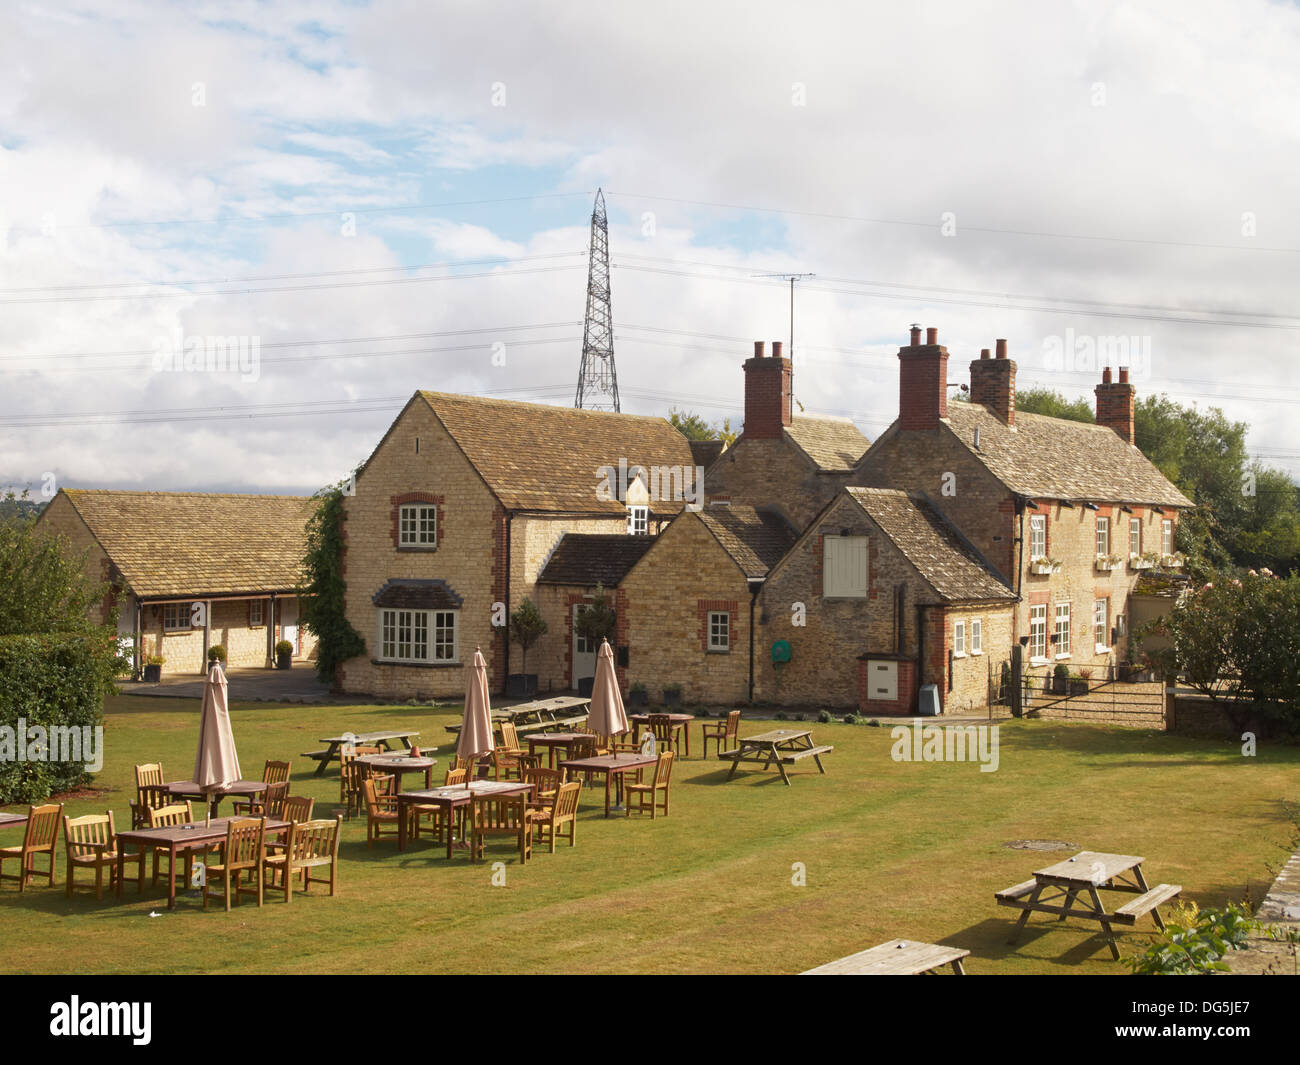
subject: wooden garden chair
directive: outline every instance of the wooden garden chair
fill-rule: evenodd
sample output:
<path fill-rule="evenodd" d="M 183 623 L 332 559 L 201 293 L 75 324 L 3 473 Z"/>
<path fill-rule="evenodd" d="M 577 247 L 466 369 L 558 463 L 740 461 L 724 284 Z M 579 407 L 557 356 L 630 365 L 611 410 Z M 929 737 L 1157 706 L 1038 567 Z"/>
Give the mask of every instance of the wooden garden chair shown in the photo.
<path fill-rule="evenodd" d="M 514 724 L 507 720 L 500 723 L 502 741 L 491 753 L 495 779 L 522 779 L 524 769 L 538 764 L 538 760 L 520 747 L 516 728 Z"/>
<path fill-rule="evenodd" d="M 54 885 L 55 854 L 63 804 L 49 804 L 30 808 L 23 843 L 17 846 L 0 847 L 0 880 L 18 880 L 20 893 L 24 891 L 28 878 L 35 876 L 47 876 L 49 887 Z M 20 861 L 20 871 L 17 876 L 3 873 L 4 861 L 15 858 Z M 45 854 L 49 861 L 49 872 L 38 871 L 35 867 L 35 857 Z"/>
<path fill-rule="evenodd" d="M 525 794 L 506 796 L 490 793 L 473 795 L 471 799 L 471 821 L 472 825 L 471 860 L 476 862 L 483 860 L 485 849 L 485 839 L 489 836 L 512 836 L 516 839 L 522 863 L 526 863 L 531 856 L 532 833 L 528 807 Z"/>
<path fill-rule="evenodd" d="M 256 897 L 258 907 L 263 906 L 263 878 L 265 818 L 228 821 L 226 841 L 220 846 L 219 861 L 208 863 L 203 885 L 203 909 L 207 909 L 210 884 L 218 878 L 223 883 L 225 908 L 228 913 L 231 909 L 232 899 L 237 903 L 244 894 Z M 246 876 L 253 882 L 247 886 L 240 883 Z"/>
<path fill-rule="evenodd" d="M 538 767 L 524 769 L 523 781 L 534 785 L 529 802 L 530 806 L 539 809 L 550 806 L 564 781 L 564 771 Z"/>
<path fill-rule="evenodd" d="M 263 782 L 269 784 L 288 782 L 290 773 L 291 762 L 267 760 L 264 765 Z"/>
<path fill-rule="evenodd" d="M 365 768 L 364 763 L 358 764 L 355 760 L 359 757 L 381 753 L 378 746 L 358 746 L 353 748 L 352 753 L 340 752 L 340 803 L 345 806 L 349 815 L 359 811 L 361 795 L 359 770 Z"/>
<path fill-rule="evenodd" d="M 192 804 L 186 801 L 148 810 L 148 828 L 169 827 L 193 823 Z M 167 845 L 153 846 L 152 875 L 152 885 L 157 887 L 161 874 L 161 862 L 164 857 L 169 861 L 168 870 L 170 875 L 170 849 Z M 193 850 L 186 849 L 185 856 L 184 883 L 189 884 L 193 865 Z"/>
<path fill-rule="evenodd" d="M 301 823 L 311 820 L 315 800 L 310 797 L 290 796 L 285 798 L 279 812 L 267 816 L 292 823 Z M 268 838 L 265 842 L 265 848 L 268 856 L 284 853 L 287 848 L 287 839 Z"/>
<path fill-rule="evenodd" d="M 634 796 L 637 800 L 639 814 L 644 814 L 647 797 L 649 801 L 651 818 L 655 818 L 658 807 L 658 794 L 661 790 L 663 794 L 662 809 L 667 817 L 669 812 L 669 786 L 673 761 L 675 756 L 670 749 L 658 755 L 653 781 L 649 783 L 642 783 L 638 772 L 638 780 L 624 784 L 625 798 L 625 816 L 631 816 Z"/>
<path fill-rule="evenodd" d="M 532 811 L 532 825 L 541 835 L 539 843 L 549 843 L 551 854 L 555 853 L 557 838 L 567 838 L 571 846 L 576 845 L 576 825 L 579 793 L 582 785 L 576 780 L 560 785 L 549 805 Z M 563 835 L 561 831 L 565 825 L 569 826 L 567 835 Z"/>
<path fill-rule="evenodd" d="M 649 731 L 654 735 L 658 750 L 679 750 L 681 742 L 681 725 L 675 725 L 667 714 L 650 714 L 648 720 Z"/>
<path fill-rule="evenodd" d="M 140 785 L 137 790 L 137 800 L 132 805 L 132 828 L 143 828 L 148 826 L 150 809 L 158 809 L 173 804 L 175 800 L 164 784 L 151 784 Z"/>
<path fill-rule="evenodd" d="M 271 871 L 273 887 L 278 874 L 281 878 L 286 904 L 291 902 L 293 881 L 300 872 L 304 892 L 309 892 L 311 883 L 328 883 L 331 897 L 336 894 L 338 855 L 342 818 L 337 816 L 334 820 L 310 820 L 290 824 L 284 849 L 280 852 L 268 855 L 265 862 L 266 868 Z M 312 876 L 312 869 L 328 868 L 328 876 Z"/>
<path fill-rule="evenodd" d="M 95 890 L 97 900 L 102 900 L 104 875 L 107 868 L 110 888 L 115 881 L 118 859 L 115 826 L 112 812 L 108 811 L 105 815 L 88 815 L 75 818 L 63 817 L 66 854 L 66 896 L 71 897 L 73 893 L 75 870 L 79 868 L 93 869 L 95 873 Z M 143 891 L 144 853 L 125 854 L 125 863 L 134 863 L 137 868 L 137 893 Z"/>
<path fill-rule="evenodd" d="M 715 742 L 715 756 L 720 758 L 723 750 L 732 750 L 738 745 L 738 732 L 741 715 L 741 710 L 734 710 L 728 713 L 725 722 L 702 723 L 702 732 L 704 756 L 707 759 L 707 743 L 712 738 Z"/>
<path fill-rule="evenodd" d="M 286 781 L 269 783 L 265 792 L 257 799 L 233 803 L 233 812 L 235 816 L 256 817 L 265 817 L 273 819 L 282 819 L 283 806 L 288 794 L 290 783 Z"/>
<path fill-rule="evenodd" d="M 393 790 L 395 778 L 390 775 L 384 776 L 375 775 L 362 782 L 363 799 L 367 816 L 367 846 L 373 846 L 374 841 L 383 839 L 385 828 L 391 828 L 393 836 L 397 836 L 399 823 L 399 813 L 397 797 Z"/>

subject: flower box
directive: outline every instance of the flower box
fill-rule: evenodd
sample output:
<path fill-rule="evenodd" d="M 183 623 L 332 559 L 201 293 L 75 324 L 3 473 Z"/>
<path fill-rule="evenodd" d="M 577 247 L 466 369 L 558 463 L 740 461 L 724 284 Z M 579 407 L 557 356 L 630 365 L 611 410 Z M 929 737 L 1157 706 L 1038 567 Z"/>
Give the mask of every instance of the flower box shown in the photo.
<path fill-rule="evenodd" d="M 1030 572 L 1037 575 L 1049 575 L 1060 572 L 1061 567 L 1061 562 L 1053 559 L 1039 559 L 1030 561 Z"/>
<path fill-rule="evenodd" d="M 1181 553 L 1174 553 L 1176 554 L 1163 556 L 1161 564 L 1163 568 L 1180 568 L 1184 566 L 1185 562 L 1185 556 Z"/>
<path fill-rule="evenodd" d="M 1144 570 L 1153 568 L 1154 564 L 1152 560 L 1136 555 L 1130 555 L 1128 561 L 1129 566 L 1135 570 Z"/>
<path fill-rule="evenodd" d="M 1103 572 L 1109 572 L 1119 568 L 1124 564 L 1122 559 L 1118 556 L 1104 556 L 1100 555 L 1096 557 L 1094 564 L 1096 570 Z"/>

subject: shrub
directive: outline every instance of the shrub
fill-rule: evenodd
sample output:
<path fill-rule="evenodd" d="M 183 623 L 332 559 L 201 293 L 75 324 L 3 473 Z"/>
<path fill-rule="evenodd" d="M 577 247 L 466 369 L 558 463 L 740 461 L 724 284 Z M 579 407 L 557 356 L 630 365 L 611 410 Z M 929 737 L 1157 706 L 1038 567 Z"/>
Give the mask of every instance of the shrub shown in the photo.
<path fill-rule="evenodd" d="M 217 644 L 209 647 L 208 654 L 208 661 L 210 666 L 214 662 L 219 661 L 224 665 L 227 660 L 227 652 L 223 645 Z"/>
<path fill-rule="evenodd" d="M 831 722 L 832 716 L 828 710 L 821 710 L 818 715 L 818 721 L 823 724 Z"/>
<path fill-rule="evenodd" d="M 303 585 L 298 591 L 303 608 L 302 621 L 305 628 L 318 638 L 316 672 L 322 683 L 335 684 L 337 668 L 349 659 L 365 653 L 365 640 L 348 621 L 344 604 L 346 587 L 342 572 L 344 501 L 348 481 L 316 493 L 316 509 L 307 524 L 307 542 L 303 568 Z"/>
<path fill-rule="evenodd" d="M 843 723 L 851 725 L 854 725 L 858 723 L 858 718 L 856 714 L 852 713 L 849 713 L 843 716 Z"/>
<path fill-rule="evenodd" d="M 1228 965 L 1222 959 L 1232 950 L 1246 949 L 1249 935 L 1260 927 L 1259 922 L 1250 917 L 1246 905 L 1230 903 L 1221 910 L 1216 909 L 1198 910 L 1195 904 L 1189 901 L 1176 904 L 1165 928 L 1147 950 L 1124 960 L 1135 974 L 1170 974 L 1174 975 L 1205 974 L 1228 970 Z"/>
<path fill-rule="evenodd" d="M 782 721 L 786 720 L 787 716 L 784 711 L 778 711 L 774 716 L 776 720 Z"/>
<path fill-rule="evenodd" d="M 525 596 L 518 609 L 509 617 L 509 631 L 511 640 L 519 646 L 521 651 L 521 673 L 527 674 L 526 662 L 527 652 L 548 630 L 548 625 L 535 604 Z"/>
<path fill-rule="evenodd" d="M 294 650 L 294 646 L 289 640 L 281 640 L 275 644 L 275 651 L 277 656 L 285 654 L 292 654 Z"/>

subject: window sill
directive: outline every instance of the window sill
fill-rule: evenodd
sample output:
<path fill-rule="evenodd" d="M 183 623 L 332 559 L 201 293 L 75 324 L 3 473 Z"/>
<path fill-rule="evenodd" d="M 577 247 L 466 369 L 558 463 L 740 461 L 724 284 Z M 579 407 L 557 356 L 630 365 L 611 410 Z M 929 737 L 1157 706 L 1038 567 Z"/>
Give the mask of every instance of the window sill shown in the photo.
<path fill-rule="evenodd" d="M 1112 653 L 1112 648 L 1108 646 L 1096 645 L 1094 651 L 1094 653 L 1099 655 Z"/>
<path fill-rule="evenodd" d="M 384 666 L 424 669 L 459 668 L 463 665 L 459 660 L 442 662 L 419 662 L 395 660 L 371 659 L 371 665 Z"/>
<path fill-rule="evenodd" d="M 971 656 L 981 656 L 985 653 L 981 650 L 972 650 L 970 653 Z"/>
<path fill-rule="evenodd" d="M 959 652 L 953 651 L 953 659 L 963 659 L 967 657 L 967 652 Z"/>
<path fill-rule="evenodd" d="M 1072 654 L 1069 652 L 1066 653 L 1058 654 L 1055 657 L 1056 661 L 1072 659 Z"/>
<path fill-rule="evenodd" d="M 406 553 L 433 553 L 438 550 L 438 546 L 422 545 L 408 545 L 396 545 L 396 551 Z"/>
<path fill-rule="evenodd" d="M 705 653 L 712 654 L 723 654 L 721 655 L 729 654 L 731 649 L 729 648 L 707 648 Z"/>
<path fill-rule="evenodd" d="M 1044 666 L 1048 664 L 1049 660 L 1044 657 L 1030 657 L 1029 664 L 1033 667 Z"/>

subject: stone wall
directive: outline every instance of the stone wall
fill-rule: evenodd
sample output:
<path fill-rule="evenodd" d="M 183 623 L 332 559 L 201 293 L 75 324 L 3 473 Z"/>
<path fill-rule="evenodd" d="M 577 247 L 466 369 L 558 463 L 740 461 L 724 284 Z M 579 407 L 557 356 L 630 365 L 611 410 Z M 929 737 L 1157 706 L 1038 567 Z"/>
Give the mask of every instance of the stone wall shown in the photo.
<path fill-rule="evenodd" d="M 736 505 L 779 507 L 797 530 L 803 530 L 844 484 L 847 475 L 821 474 L 805 455 L 786 439 L 754 439 L 743 436 L 708 468 L 706 479 L 706 492 L 709 499 L 726 500 Z"/>

